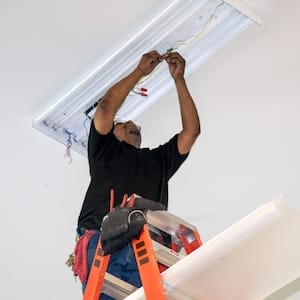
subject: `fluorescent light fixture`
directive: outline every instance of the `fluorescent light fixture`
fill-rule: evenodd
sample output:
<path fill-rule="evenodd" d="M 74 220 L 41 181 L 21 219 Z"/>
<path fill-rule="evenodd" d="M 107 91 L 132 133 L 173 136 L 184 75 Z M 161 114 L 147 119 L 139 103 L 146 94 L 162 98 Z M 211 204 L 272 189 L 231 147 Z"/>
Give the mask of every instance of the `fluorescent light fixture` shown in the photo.
<path fill-rule="evenodd" d="M 219 50 L 236 37 L 250 25 L 254 23 L 260 23 L 257 17 L 245 4 L 238 0 L 212 0 L 208 1 L 194 0 L 175 0 L 167 7 L 142 30 L 138 33 L 115 53 L 107 59 L 91 73 L 41 115 L 33 121 L 33 127 L 62 143 L 86 156 L 88 133 L 91 119 L 95 111 L 96 102 L 101 98 L 109 87 L 126 75 L 136 67 L 142 55 L 154 49 L 161 53 L 172 50 L 180 52 L 187 62 L 186 77 L 197 69 Z M 147 88 L 148 96 L 144 97 L 133 92 L 129 94 L 117 114 L 122 119 L 134 119 L 162 97 L 174 84 L 168 71 L 167 64 L 163 62 L 148 76 L 142 79 L 137 86 Z"/>

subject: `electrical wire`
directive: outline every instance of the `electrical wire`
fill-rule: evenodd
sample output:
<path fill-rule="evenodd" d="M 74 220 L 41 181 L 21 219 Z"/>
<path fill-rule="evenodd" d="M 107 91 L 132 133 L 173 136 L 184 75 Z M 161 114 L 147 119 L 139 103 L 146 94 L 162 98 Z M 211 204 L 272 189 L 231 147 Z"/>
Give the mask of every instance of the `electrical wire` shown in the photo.
<path fill-rule="evenodd" d="M 64 130 L 64 134 L 65 132 L 68 136 L 67 140 L 66 141 L 66 152 L 64 156 L 65 157 L 69 160 L 69 163 L 72 163 L 72 157 L 71 153 L 72 141 L 71 139 L 72 133 L 65 129 Z"/>
<path fill-rule="evenodd" d="M 204 25 L 202 30 L 200 32 L 193 36 L 187 37 L 186 39 L 182 40 L 178 40 L 173 44 L 171 48 L 169 48 L 166 52 L 168 53 L 173 52 L 173 51 L 178 49 L 178 46 L 182 45 L 186 45 L 191 44 L 200 39 L 201 37 L 206 31 L 216 14 L 219 8 L 225 4 L 223 1 L 218 5 L 217 5 L 213 12 L 209 17 Z"/>
<path fill-rule="evenodd" d="M 69 163 L 72 163 L 71 146 L 72 148 L 72 135 L 74 141 L 77 142 L 76 138 L 76 134 L 71 132 L 62 125 L 52 124 L 51 125 L 54 130 L 62 129 L 63 133 L 64 133 L 67 135 L 66 144 L 66 151 L 64 157 L 66 157 L 68 159 Z"/>
<path fill-rule="evenodd" d="M 136 87 L 130 91 L 132 92 L 139 95 L 143 97 L 148 97 L 148 94 L 145 94 L 149 91 L 147 89 L 142 87 L 143 88 L 139 88 Z"/>
<path fill-rule="evenodd" d="M 202 36 L 206 31 L 216 14 L 220 7 L 224 5 L 224 1 L 221 2 L 221 3 L 216 6 L 214 10 L 205 23 L 201 31 L 195 35 L 194 36 L 190 36 L 182 40 L 178 40 L 174 42 L 172 46 L 168 48 L 164 54 L 168 54 L 177 50 L 180 45 L 188 45 L 193 43 L 201 38 Z M 151 78 L 158 70 L 161 64 L 162 63 L 160 63 L 153 72 L 137 83 L 137 86 L 143 84 Z"/>
<path fill-rule="evenodd" d="M 89 136 L 88 127 L 87 129 L 86 122 L 89 120 L 91 120 L 91 117 L 89 116 L 87 116 L 85 120 L 83 122 L 83 126 L 85 129 L 87 138 Z"/>

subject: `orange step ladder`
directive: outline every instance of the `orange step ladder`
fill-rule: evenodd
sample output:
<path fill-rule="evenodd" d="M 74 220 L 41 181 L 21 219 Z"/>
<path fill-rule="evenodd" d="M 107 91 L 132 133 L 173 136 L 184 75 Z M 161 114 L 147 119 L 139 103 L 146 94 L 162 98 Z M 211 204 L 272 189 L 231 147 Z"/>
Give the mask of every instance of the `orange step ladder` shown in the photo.
<path fill-rule="evenodd" d="M 202 245 L 200 237 L 196 229 L 191 225 L 166 211 L 148 211 L 146 215 L 148 223 L 144 225 L 139 237 L 132 240 L 132 244 L 145 296 L 146 300 L 167 300 L 167 296 L 163 284 L 160 271 L 167 268 Z M 102 247 L 99 239 L 84 295 L 82 300 L 98 300 L 100 294 L 104 289 L 106 285 L 104 285 L 106 280 L 110 290 L 115 291 L 111 294 L 105 291 L 105 293 L 118 299 L 122 299 L 137 289 L 128 283 L 110 274 L 106 273 L 110 258 L 110 254 L 104 256 Z M 177 246 L 172 242 L 171 248 L 161 244 L 151 238 L 151 233 L 153 228 L 157 229 L 171 235 L 175 233 L 177 241 L 185 252 L 184 254 L 176 252 Z M 116 293 L 123 296 L 115 297 Z"/>

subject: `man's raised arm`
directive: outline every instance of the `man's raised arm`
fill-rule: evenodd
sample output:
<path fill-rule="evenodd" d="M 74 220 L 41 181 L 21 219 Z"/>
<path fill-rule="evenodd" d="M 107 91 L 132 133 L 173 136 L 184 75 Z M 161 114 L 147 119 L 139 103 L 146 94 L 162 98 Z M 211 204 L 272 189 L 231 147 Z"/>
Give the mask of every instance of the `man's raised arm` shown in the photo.
<path fill-rule="evenodd" d="M 185 65 L 185 61 L 179 53 L 175 52 L 163 56 L 168 63 L 171 76 L 173 77 L 176 87 L 179 100 L 180 109 L 182 122 L 182 130 L 179 135 L 178 140 L 178 149 L 181 154 L 185 154 L 189 152 L 195 141 L 199 135 L 201 131 L 199 118 L 196 106 L 188 90 L 184 76 Z"/>
<path fill-rule="evenodd" d="M 143 55 L 136 69 L 128 75 L 115 84 L 110 88 L 108 90 L 102 98 L 97 107 L 94 117 L 94 124 L 97 131 L 102 134 L 106 134 L 112 129 L 113 123 L 116 113 L 126 98 L 128 94 L 134 87 L 143 75 L 144 76 L 150 74 L 154 69 L 162 60 L 162 56 L 156 51 L 152 51 Z"/>

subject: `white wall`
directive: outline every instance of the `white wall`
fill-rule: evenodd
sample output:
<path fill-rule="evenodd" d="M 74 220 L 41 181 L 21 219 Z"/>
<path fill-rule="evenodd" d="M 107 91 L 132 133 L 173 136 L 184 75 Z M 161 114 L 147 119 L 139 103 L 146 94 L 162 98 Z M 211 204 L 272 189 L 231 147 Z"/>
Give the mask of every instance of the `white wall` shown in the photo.
<path fill-rule="evenodd" d="M 80 207 L 88 182 L 88 168 L 86 159 L 73 152 L 73 163 L 69 164 L 64 158 L 65 147 L 31 128 L 31 120 L 58 95 L 67 89 L 90 69 L 120 43 L 159 11 L 160 1 L 129 1 L 126 8 L 117 1 L 103 2 L 45 1 L 0 1 L 0 52 L 1 137 L 1 213 L 0 223 L 2 230 L 0 268 L 1 298 L 8 300 L 17 299 L 80 299 L 80 283 L 74 283 L 71 273 L 64 264 L 74 245 L 74 231 Z M 262 28 L 253 26 L 187 80 L 197 104 L 202 122 L 202 134 L 192 151 L 189 159 L 173 179 L 170 186 L 170 210 L 196 224 L 204 242 L 278 194 L 282 194 L 288 205 L 300 211 L 300 193 L 298 184 L 300 143 L 298 138 L 300 129 L 299 111 L 300 45 L 296 38 L 299 26 L 300 4 L 297 0 L 249 1 L 262 18 Z M 137 120 L 143 127 L 144 145 L 153 146 L 164 141 L 180 127 L 175 92 L 155 105 Z M 299 279 L 269 299 L 300 299 L 300 283 Z M 126 14 L 116 13 L 125 10 Z"/>
<path fill-rule="evenodd" d="M 300 177 L 300 144 L 299 139 L 300 125 L 299 114 L 300 108 L 299 95 L 300 61 L 298 57 L 300 42 L 296 39 L 300 7 L 296 1 L 288 1 L 287 8 L 283 7 L 283 1 L 273 1 L 269 6 L 258 3 L 258 12 L 262 20 L 262 28 L 253 26 L 236 41 L 227 46 L 221 53 L 209 61 L 204 68 L 194 73 L 188 81 L 192 93 L 197 103 L 202 123 L 202 133 L 192 151 L 189 159 L 173 180 L 170 191 L 170 210 L 186 218 L 196 224 L 203 239 L 208 240 L 258 207 L 280 194 L 289 206 L 300 212 L 300 191 L 298 182 Z M 144 128 L 144 143 L 155 144 L 159 137 L 162 141 L 172 134 L 180 125 L 180 121 L 175 118 L 179 114 L 176 105 L 175 93 L 164 101 L 164 120 L 158 122 L 153 116 L 162 115 L 160 103 L 155 105 L 140 118 L 140 123 L 152 124 L 150 128 Z M 269 299 L 300 299 L 300 278 L 287 287 Z"/>

